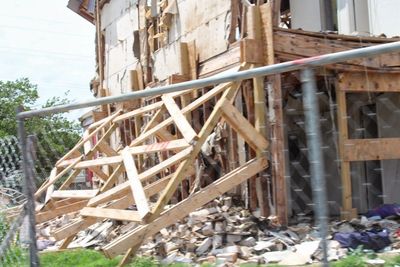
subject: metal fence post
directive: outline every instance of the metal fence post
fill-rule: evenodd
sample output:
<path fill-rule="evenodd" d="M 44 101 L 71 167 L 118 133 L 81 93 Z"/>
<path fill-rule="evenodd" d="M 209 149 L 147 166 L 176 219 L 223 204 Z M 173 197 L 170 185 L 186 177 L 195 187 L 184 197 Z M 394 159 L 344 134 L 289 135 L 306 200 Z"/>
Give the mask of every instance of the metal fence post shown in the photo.
<path fill-rule="evenodd" d="M 27 140 L 25 127 L 23 118 L 18 118 L 18 134 L 20 145 L 21 152 L 22 156 L 22 160 L 21 164 L 24 174 L 24 190 L 26 195 L 27 201 L 25 206 L 28 217 L 29 240 L 30 240 L 29 244 L 30 264 L 31 267 L 36 267 L 40 266 L 39 260 L 37 252 L 36 233 L 35 210 L 34 185 L 34 172 L 33 170 L 34 166 L 32 158 L 27 148 Z M 19 106 L 16 113 L 19 113 L 23 111 L 23 107 Z"/>
<path fill-rule="evenodd" d="M 328 230 L 327 219 L 327 208 L 326 187 L 323 155 L 321 145 L 322 147 L 320 126 L 319 105 L 316 93 L 317 94 L 314 70 L 307 68 L 301 71 L 301 78 L 303 94 L 303 104 L 305 116 L 307 143 L 311 176 L 313 197 L 315 203 L 314 208 L 314 212 L 317 219 L 317 223 L 319 226 L 319 232 L 322 239 L 323 261 L 323 266 L 328 266 L 327 241 L 326 239 Z"/>

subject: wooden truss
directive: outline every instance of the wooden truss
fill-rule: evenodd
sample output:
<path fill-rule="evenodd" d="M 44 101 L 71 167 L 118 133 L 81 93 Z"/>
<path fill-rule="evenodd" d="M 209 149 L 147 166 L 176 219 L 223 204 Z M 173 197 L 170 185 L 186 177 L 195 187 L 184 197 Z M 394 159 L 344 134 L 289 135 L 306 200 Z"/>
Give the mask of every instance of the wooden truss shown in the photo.
<path fill-rule="evenodd" d="M 242 82 L 231 82 L 216 86 L 199 97 L 190 99 L 196 89 L 162 95 L 156 102 L 126 113 L 119 111 L 91 125 L 84 133 L 82 138 L 71 151 L 66 154 L 57 162 L 48 179 L 37 191 L 35 197 L 39 198 L 45 193 L 45 203 L 37 209 L 36 217 L 38 224 L 64 214 L 78 211 L 81 217 L 55 231 L 52 235 L 58 240 L 65 240 L 61 248 L 66 248 L 78 232 L 103 219 L 137 222 L 141 225 L 103 247 L 105 254 L 111 257 L 125 253 L 124 262 L 138 248 L 144 239 L 156 233 L 161 229 L 176 222 L 198 208 L 264 170 L 268 165 L 266 154 L 269 145 L 258 121 L 254 127 L 233 104 Z M 241 137 L 254 152 L 255 157 L 174 205 L 167 207 L 182 182 L 193 176 L 195 163 L 202 151 L 202 147 L 219 122 L 227 124 Z M 126 119 L 134 119 L 147 114 L 152 118 L 136 134 L 129 145 L 117 148 L 110 140 L 118 134 L 119 124 Z M 83 169 L 91 170 L 101 182 L 99 188 L 88 190 L 70 190 L 69 186 Z M 200 131 L 196 132 L 188 119 L 193 111 L 211 101 L 215 104 Z M 144 164 L 145 157 L 151 154 L 156 156 L 157 160 L 152 164 Z M 92 141 L 94 136 L 100 137 L 96 143 Z M 248 68 L 248 64 L 243 64 L 241 70 Z M 180 101 L 184 97 L 192 101 Z M 259 90 L 263 90 L 262 86 L 258 85 Z"/>

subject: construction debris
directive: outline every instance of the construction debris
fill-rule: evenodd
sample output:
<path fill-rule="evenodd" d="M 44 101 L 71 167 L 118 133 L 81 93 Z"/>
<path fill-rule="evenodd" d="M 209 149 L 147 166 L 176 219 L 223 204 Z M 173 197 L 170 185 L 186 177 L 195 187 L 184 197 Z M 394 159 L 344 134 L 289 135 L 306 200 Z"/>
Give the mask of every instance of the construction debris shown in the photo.
<path fill-rule="evenodd" d="M 180 221 L 168 227 L 162 229 L 152 237 L 147 239 L 137 251 L 137 255 L 153 258 L 164 264 L 177 263 L 232 263 L 236 264 L 247 263 L 263 264 L 268 263 L 278 263 L 285 266 L 297 266 L 322 261 L 322 252 L 317 230 L 311 223 L 302 223 L 294 224 L 288 227 L 276 227 L 276 220 L 256 216 L 240 206 L 226 206 L 226 203 L 232 203 L 230 196 L 223 196 L 211 202 L 201 209 L 194 211 Z M 110 220 L 106 220 L 93 225 L 86 230 L 79 232 L 76 238 L 68 247 L 91 247 L 99 249 L 117 236 L 123 235 L 136 227 L 138 223 L 132 222 L 119 223 Z M 395 249 L 400 247 L 400 217 L 395 220 L 370 220 L 365 217 L 350 221 L 334 221 L 330 223 L 330 230 L 331 238 L 341 234 L 346 235 L 358 230 L 361 234 L 368 229 L 382 228 L 390 233 L 390 243 L 384 246 L 380 251 L 391 247 Z M 49 249 L 54 249 L 51 238 L 47 241 L 50 232 L 60 226 L 62 222 L 67 223 L 69 219 L 65 215 L 39 227 L 40 238 L 46 241 L 40 241 L 41 248 L 46 244 Z M 335 240 L 328 240 L 328 261 L 335 261 L 347 256 L 348 250 L 342 243 Z M 379 240 L 375 239 L 369 243 L 373 246 Z"/>

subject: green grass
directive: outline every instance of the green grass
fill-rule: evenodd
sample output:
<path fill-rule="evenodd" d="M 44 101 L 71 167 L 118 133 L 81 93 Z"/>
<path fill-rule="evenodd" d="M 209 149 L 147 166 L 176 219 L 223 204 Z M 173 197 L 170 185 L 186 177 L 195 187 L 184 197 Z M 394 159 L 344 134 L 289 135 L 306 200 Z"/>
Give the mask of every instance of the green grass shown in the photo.
<path fill-rule="evenodd" d="M 120 258 L 108 259 L 102 254 L 98 251 L 85 249 L 78 249 L 76 250 L 65 251 L 59 252 L 49 252 L 40 254 L 40 261 L 42 267 L 65 267 L 69 266 L 78 267 L 113 267 L 118 265 Z"/>
<path fill-rule="evenodd" d="M 121 258 L 119 257 L 112 259 L 107 259 L 101 252 L 87 249 L 75 249 L 77 250 L 72 250 L 56 252 L 51 252 L 41 253 L 40 256 L 41 266 L 46 267 L 67 267 L 71 266 L 76 267 L 112 267 L 117 266 Z M 356 253 L 338 261 L 330 263 L 332 267 L 366 267 L 367 265 L 363 260 L 370 257 L 365 254 Z M 128 267 L 156 267 L 161 265 L 158 262 L 151 258 L 137 257 L 132 260 Z M 400 266 L 400 255 L 387 254 L 378 256 L 386 261 L 384 267 L 391 267 Z M 168 267 L 179 267 L 192 266 L 187 264 L 174 263 Z M 217 265 L 205 263 L 201 267 L 212 267 Z M 243 264 L 242 267 L 251 267 L 256 266 L 253 264 Z M 282 266 L 277 264 L 275 265 L 264 265 L 265 267 Z M 17 254 L 22 254 L 17 248 Z M 313 266 L 320 266 L 318 265 L 310 265 Z M 13 264 L 8 266 L 14 266 Z"/>

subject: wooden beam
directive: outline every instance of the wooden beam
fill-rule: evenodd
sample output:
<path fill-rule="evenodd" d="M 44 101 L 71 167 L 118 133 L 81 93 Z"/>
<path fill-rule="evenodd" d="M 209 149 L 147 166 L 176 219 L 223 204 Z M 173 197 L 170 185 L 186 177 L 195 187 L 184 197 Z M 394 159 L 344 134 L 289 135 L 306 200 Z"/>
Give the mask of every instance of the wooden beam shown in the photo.
<path fill-rule="evenodd" d="M 254 64 L 263 64 L 264 62 L 262 55 L 263 55 L 263 43 L 259 40 L 250 39 L 246 38 L 247 39 L 242 39 L 240 42 L 240 62 L 244 62 Z"/>
<path fill-rule="evenodd" d="M 141 181 L 146 181 L 163 170 L 176 164 L 181 161 L 183 161 L 187 158 L 191 156 L 193 149 L 192 147 L 189 147 L 184 150 L 170 157 L 151 168 L 145 171 L 140 174 L 139 175 Z"/>
<path fill-rule="evenodd" d="M 177 127 L 180 131 L 185 140 L 189 143 L 195 141 L 199 138 L 198 137 L 196 133 L 191 126 L 184 115 L 175 102 L 173 98 L 167 95 L 163 95 L 162 98 L 163 101 L 165 106 L 170 114 Z"/>
<path fill-rule="evenodd" d="M 285 173 L 285 160 L 284 151 L 285 149 L 283 124 L 284 122 L 282 96 L 281 79 L 281 75 L 275 75 L 268 78 L 268 113 L 271 141 L 271 166 L 273 190 L 273 202 L 275 202 L 276 214 L 278 215 L 280 222 L 285 226 L 288 222 L 287 187 Z M 263 40 L 266 45 L 266 52 L 264 55 L 265 65 L 271 65 L 277 63 L 275 60 L 275 38 L 273 28 L 278 26 L 275 12 L 279 12 L 274 10 L 280 3 L 274 2 L 269 2 L 261 6 L 260 7 L 261 21 L 263 26 L 262 31 Z"/>
<path fill-rule="evenodd" d="M 122 221 L 141 222 L 141 217 L 138 212 L 139 211 L 128 210 L 114 209 L 106 208 L 102 208 L 84 207 L 80 212 L 81 216 L 88 217 L 93 217 L 107 219 L 117 220 Z"/>
<path fill-rule="evenodd" d="M 67 249 L 70 243 L 72 242 L 76 235 L 72 235 L 70 236 L 65 239 L 64 240 L 60 246 L 59 245 L 59 250 L 63 249 Z"/>
<path fill-rule="evenodd" d="M 228 124 L 237 131 L 254 150 L 259 150 L 265 152 L 269 144 L 265 137 L 258 132 L 254 127 L 228 100 L 225 100 L 221 106 L 222 112 L 223 110 L 223 115 Z"/>
<path fill-rule="evenodd" d="M 129 147 L 129 152 L 133 155 L 146 154 L 151 153 L 155 153 L 163 151 L 167 151 L 171 150 L 176 151 L 181 151 L 181 150 L 189 147 L 189 144 L 183 139 L 177 139 L 179 140 L 174 140 L 163 142 L 159 142 L 147 145 L 131 147 Z M 114 165 L 118 164 L 122 162 L 122 158 L 119 154 L 118 156 L 106 157 L 99 158 L 92 160 L 88 160 L 80 162 L 75 166 L 76 169 L 80 169 L 89 168 L 96 166 L 110 165 Z"/>
<path fill-rule="evenodd" d="M 53 199 L 56 198 L 64 198 L 83 199 L 89 199 L 95 196 L 98 192 L 97 188 L 92 190 L 57 190 L 53 192 L 51 196 Z"/>
<path fill-rule="evenodd" d="M 376 42 L 370 42 L 369 38 L 356 37 L 360 39 L 353 40 L 345 39 L 349 36 L 334 34 L 312 34 L 309 32 L 297 30 L 289 30 L 281 28 L 274 30 L 274 44 L 276 56 L 283 61 L 292 60 L 298 60 L 302 61 L 306 58 L 311 57 L 317 57 L 321 55 L 376 45 Z M 350 61 L 326 66 L 328 68 L 333 68 L 339 70 L 348 71 L 348 70 L 361 72 L 368 71 L 376 71 L 380 73 L 384 72 L 399 72 L 400 61 L 400 57 L 399 53 L 390 53 L 368 58 L 355 59 Z M 395 40 L 383 39 L 388 43 Z"/>
<path fill-rule="evenodd" d="M 40 212 L 36 214 L 36 223 L 41 223 L 52 219 L 56 217 L 61 215 L 66 214 L 73 212 L 75 212 L 85 207 L 88 201 L 87 200 L 84 200 L 77 202 L 63 206 L 57 208 L 49 211 Z"/>
<path fill-rule="evenodd" d="M 400 138 L 381 138 L 377 139 L 355 139 L 345 140 L 343 149 L 344 151 L 343 160 L 348 162 L 351 161 L 360 161 L 379 160 L 400 159 Z"/>
<path fill-rule="evenodd" d="M 52 236 L 57 240 L 61 240 L 77 233 L 82 230 L 86 229 L 91 225 L 97 222 L 103 220 L 99 218 L 87 217 L 81 217 L 76 220 L 60 228 L 52 233 Z M 104 208 L 119 209 L 124 209 L 132 205 L 133 200 L 132 193 L 122 197 L 106 205 Z"/>
<path fill-rule="evenodd" d="M 268 138 L 268 135 L 266 121 L 266 115 L 267 113 L 265 100 L 266 98 L 264 87 L 265 89 L 265 84 L 264 77 L 257 77 L 253 79 L 253 89 L 255 121 L 254 126 L 258 133 L 265 138 Z M 270 195 L 270 190 L 268 180 L 268 175 L 265 171 L 256 178 L 256 189 L 259 206 L 261 212 L 261 216 L 267 217 L 271 214 L 270 209 L 269 203 Z M 256 152 L 257 157 L 267 156 L 269 154 L 267 150 L 257 149 Z"/>
<path fill-rule="evenodd" d="M 141 219 L 145 220 L 150 214 L 150 208 L 141 182 L 135 164 L 134 160 L 130 152 L 128 147 L 122 150 L 121 156 L 122 155 L 125 168 L 129 181 L 132 193 Z"/>
<path fill-rule="evenodd" d="M 104 141 L 97 143 L 99 147 L 99 150 L 108 156 L 117 156 L 118 154 L 109 144 Z"/>
<path fill-rule="evenodd" d="M 62 227 L 53 232 L 52 235 L 57 241 L 62 240 L 71 236 L 77 233 L 82 230 L 86 229 L 87 228 L 98 221 L 98 218 L 88 217 L 84 219 L 77 219 L 77 220 L 65 225 Z"/>
<path fill-rule="evenodd" d="M 344 161 L 344 157 L 345 153 L 344 148 L 345 148 L 344 144 L 348 139 L 348 122 L 346 97 L 346 93 L 340 90 L 340 84 L 338 84 L 336 88 L 336 96 L 338 108 L 337 109 L 337 113 L 339 136 L 339 154 L 341 161 L 341 171 L 342 191 L 342 204 L 341 215 L 342 219 L 349 220 L 357 216 L 357 210 L 353 209 L 352 198 L 352 188 L 350 168 L 350 164 L 348 161 Z"/>
<path fill-rule="evenodd" d="M 83 170 L 75 169 L 64 182 L 59 188 L 59 190 L 63 190 L 67 189 L 70 185 L 70 184 L 74 182 L 75 179 L 79 174 Z"/>
<path fill-rule="evenodd" d="M 376 73 L 354 72 L 349 72 L 345 73 L 341 73 L 339 76 L 339 80 L 340 90 L 347 92 L 400 92 L 400 73 Z"/>
<path fill-rule="evenodd" d="M 163 228 L 168 226 L 183 218 L 196 209 L 202 206 L 224 193 L 255 175 L 267 167 L 268 164 L 265 158 L 250 160 L 243 166 L 238 168 L 217 180 L 208 186 L 193 194 L 186 199 L 165 211 L 157 219 L 146 225 L 140 226 L 133 230 L 117 238 L 102 248 L 104 252 L 108 257 L 114 257 L 141 243 L 145 239 L 155 234 Z"/>
<path fill-rule="evenodd" d="M 36 198 L 40 197 L 43 192 L 46 191 L 49 186 L 53 184 L 59 179 L 69 172 L 70 170 L 74 168 L 76 164 L 81 161 L 82 157 L 81 155 L 80 157 L 76 159 L 68 166 L 63 170 L 55 175 L 56 176 L 51 175 L 55 173 L 51 172 L 50 177 L 50 178 L 47 183 L 43 185 L 37 190 L 35 194 L 35 198 Z"/>
<path fill-rule="evenodd" d="M 158 102 L 151 104 L 145 106 L 134 110 L 120 115 L 114 119 L 113 118 L 113 123 L 121 122 L 122 121 L 128 119 L 132 117 L 137 117 L 135 116 L 141 115 L 147 112 L 154 111 L 152 110 L 160 109 L 163 104 L 163 102 L 159 101 L 161 102 Z"/>
<path fill-rule="evenodd" d="M 120 177 L 124 170 L 124 168 L 123 164 L 119 164 L 115 169 L 108 179 L 100 189 L 101 194 L 102 193 L 108 190 L 113 187 L 116 182 L 117 182 L 119 177 Z"/>
<path fill-rule="evenodd" d="M 92 171 L 95 175 L 103 181 L 107 181 L 109 177 L 109 176 L 102 171 L 101 167 L 97 166 L 89 166 L 88 169 Z"/>

